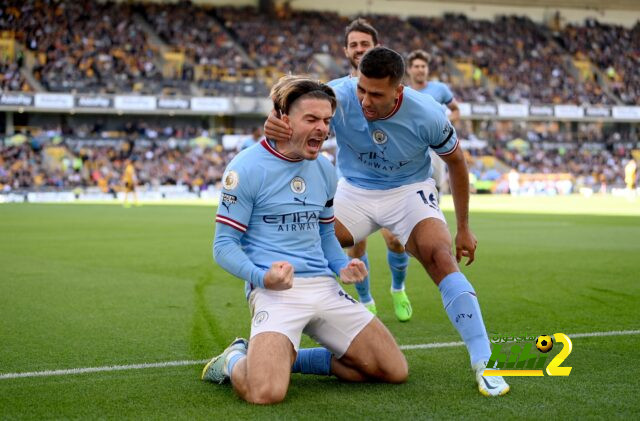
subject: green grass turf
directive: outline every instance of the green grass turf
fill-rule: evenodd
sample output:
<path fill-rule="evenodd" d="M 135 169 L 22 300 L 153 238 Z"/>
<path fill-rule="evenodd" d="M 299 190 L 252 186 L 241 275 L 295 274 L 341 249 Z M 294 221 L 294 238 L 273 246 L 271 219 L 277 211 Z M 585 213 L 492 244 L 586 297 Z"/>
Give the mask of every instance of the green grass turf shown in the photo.
<path fill-rule="evenodd" d="M 220 352 L 234 336 L 249 334 L 249 313 L 244 299 L 242 283 L 212 264 L 211 253 L 214 209 L 200 206 L 145 206 L 126 210 L 119 206 L 19 205 L 0 205 L 0 374 L 7 373 L 179 360 L 200 360 Z M 637 350 L 640 346 L 640 335 L 573 339 L 573 351 L 563 365 L 574 367 L 570 377 L 508 378 L 513 390 L 507 397 L 492 400 L 481 397 L 476 390 L 464 347 L 406 351 L 411 373 L 407 385 L 344 384 L 331 378 L 293 375 L 289 394 L 284 404 L 266 408 L 247 405 L 234 396 L 229 386 L 216 386 L 199 382 L 200 365 L 37 378 L 0 379 L 0 418 L 208 418 L 221 419 L 290 418 L 435 418 L 484 417 L 537 418 L 543 413 L 551 416 L 636 418 L 640 412 Z M 484 210 L 472 214 L 472 226 L 479 239 L 477 262 L 464 270 L 478 292 L 488 332 L 542 334 L 638 329 L 640 226 L 636 205 L 629 204 L 624 216 L 509 213 L 500 202 L 491 209 L 490 200 L 483 198 Z M 410 323 L 397 323 L 391 307 L 388 270 L 381 236 L 374 235 L 370 242 L 373 290 L 380 316 L 402 344 L 459 341 L 442 308 L 439 293 L 414 260 L 411 264 L 407 286 L 415 314 Z M 585 205 L 578 197 L 575 203 L 562 202 L 556 211 L 579 209 Z M 515 199 L 513 209 L 528 210 L 527 199 Z"/>

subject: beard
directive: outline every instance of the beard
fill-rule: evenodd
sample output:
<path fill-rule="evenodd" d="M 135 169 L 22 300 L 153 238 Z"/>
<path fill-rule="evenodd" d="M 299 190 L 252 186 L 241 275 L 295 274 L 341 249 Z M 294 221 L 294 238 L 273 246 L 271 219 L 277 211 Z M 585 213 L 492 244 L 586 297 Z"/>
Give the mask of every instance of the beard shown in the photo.
<path fill-rule="evenodd" d="M 358 65 L 360 60 L 364 54 L 360 54 L 352 57 L 349 57 L 349 62 L 353 69 L 358 69 Z"/>

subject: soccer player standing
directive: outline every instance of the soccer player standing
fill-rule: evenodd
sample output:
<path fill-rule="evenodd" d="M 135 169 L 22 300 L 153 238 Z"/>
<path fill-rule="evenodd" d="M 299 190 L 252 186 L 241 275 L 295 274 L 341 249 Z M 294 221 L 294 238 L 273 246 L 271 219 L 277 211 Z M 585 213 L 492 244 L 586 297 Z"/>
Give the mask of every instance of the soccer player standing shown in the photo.
<path fill-rule="evenodd" d="M 136 190 L 136 185 L 138 181 L 133 160 L 134 159 L 127 159 L 125 162 L 125 168 L 122 177 L 124 184 L 124 199 L 123 204 L 124 208 L 132 206 L 131 205 L 128 200 L 129 194 L 133 195 L 133 201 L 134 205 L 139 206 L 138 198 Z"/>
<path fill-rule="evenodd" d="M 373 380 L 400 383 L 405 381 L 408 373 L 406 360 L 390 333 L 379 320 L 344 292 L 335 279 L 336 274 L 346 283 L 361 281 L 366 274 L 365 265 L 357 259 L 349 261 L 342 251 L 334 232 L 333 202 L 337 181 L 334 168 L 319 152 L 329 132 L 329 123 L 336 107 L 335 93 L 327 85 L 297 77 L 284 77 L 274 87 L 271 94 L 276 111 L 292 130 L 292 136 L 284 141 L 263 140 L 259 147 L 252 147 L 237 155 L 228 166 L 223 177 L 221 204 L 218 210 L 214 248 L 215 259 L 227 271 L 245 280 L 252 317 L 250 347 L 244 339 L 235 340 L 220 356 L 213 358 L 203 371 L 203 380 L 222 382 L 229 378 L 239 396 L 252 403 L 276 403 L 283 400 L 287 391 L 291 372 L 333 375 L 348 381 Z M 298 349 L 303 331 L 326 348 Z"/>
<path fill-rule="evenodd" d="M 399 321 L 409 321 L 412 315 L 412 308 L 408 297 L 405 291 L 405 283 L 409 261 L 409 256 L 405 253 L 403 245 L 385 228 L 381 230 L 387 246 L 387 260 L 392 276 L 391 294 L 394 306 L 394 311 Z M 349 75 L 329 82 L 329 86 L 336 86 L 345 81 L 357 76 L 359 62 L 363 55 L 372 48 L 379 45 L 377 30 L 361 17 L 351 22 L 345 29 L 345 41 L 344 52 L 351 66 Z M 355 285 L 360 300 L 373 314 L 377 314 L 377 309 L 370 291 L 370 274 L 363 281 Z M 366 251 L 366 238 L 356 244 L 347 251 L 350 257 L 361 259 L 369 269 L 368 255 Z M 337 162 L 339 173 L 341 165 Z"/>
<path fill-rule="evenodd" d="M 452 122 L 456 122 L 459 119 L 460 113 L 459 107 L 449 86 L 444 83 L 433 80 L 429 81 L 429 65 L 431 61 L 431 55 L 422 50 L 414 50 L 407 56 L 407 72 L 409 76 L 410 82 L 409 86 L 419 92 L 431 95 L 437 102 L 447 107 L 451 112 L 449 117 Z"/>

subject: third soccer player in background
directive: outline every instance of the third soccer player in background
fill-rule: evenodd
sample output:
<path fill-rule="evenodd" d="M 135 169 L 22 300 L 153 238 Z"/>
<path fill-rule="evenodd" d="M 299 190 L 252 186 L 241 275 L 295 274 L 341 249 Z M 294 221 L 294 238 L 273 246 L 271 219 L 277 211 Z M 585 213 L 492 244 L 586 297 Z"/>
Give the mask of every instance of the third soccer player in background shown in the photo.
<path fill-rule="evenodd" d="M 431 95 L 439 103 L 447 107 L 450 111 L 449 119 L 454 123 L 458 121 L 460 114 L 460 110 L 452 92 L 447 84 L 433 80 L 429 81 L 429 65 L 431 61 L 431 56 L 423 50 L 413 50 L 407 58 L 407 72 L 409 76 L 409 86 L 417 91 Z"/>

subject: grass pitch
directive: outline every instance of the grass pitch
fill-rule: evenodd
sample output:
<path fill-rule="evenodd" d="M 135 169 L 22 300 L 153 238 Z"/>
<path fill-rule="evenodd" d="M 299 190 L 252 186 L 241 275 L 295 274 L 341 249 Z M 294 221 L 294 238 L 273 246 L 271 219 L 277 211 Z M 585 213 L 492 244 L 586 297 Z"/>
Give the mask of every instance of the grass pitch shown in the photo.
<path fill-rule="evenodd" d="M 211 256 L 215 208 L 204 206 L 146 206 L 124 210 L 120 205 L 0 205 L 0 374 L 204 359 L 220 352 L 233 337 L 249 334 L 249 315 L 241 282 L 214 265 Z M 464 347 L 406 350 L 411 376 L 405 385 L 349 384 L 325 377 L 294 375 L 286 402 L 272 407 L 253 407 L 236 398 L 230 387 L 202 383 L 198 378 L 202 365 L 181 366 L 42 377 L 0 378 L 0 419 L 82 418 L 335 419 L 446 418 L 536 418 L 546 416 L 637 418 L 640 412 L 637 396 L 640 374 L 637 356 L 640 334 L 622 336 L 573 338 L 573 351 L 563 365 L 574 367 L 569 377 L 507 378 L 513 389 L 504 399 L 486 399 L 477 392 Z M 463 270 L 477 290 L 487 328 L 492 333 L 537 334 L 562 332 L 566 334 L 640 329 L 640 284 L 640 204 L 613 198 L 542 199 L 473 197 L 471 226 L 480 240 L 476 263 Z M 390 278 L 381 236 L 374 235 L 370 242 L 372 287 L 381 318 L 402 345 L 460 341 L 443 310 L 438 291 L 413 259 L 406 287 L 415 311 L 412 321 L 401 324 L 395 320 L 388 291 Z"/>

